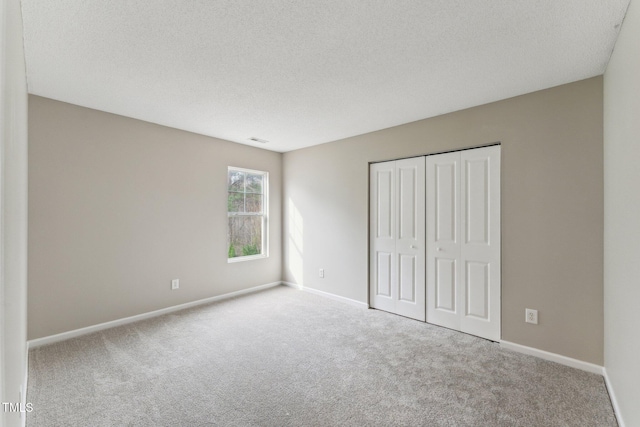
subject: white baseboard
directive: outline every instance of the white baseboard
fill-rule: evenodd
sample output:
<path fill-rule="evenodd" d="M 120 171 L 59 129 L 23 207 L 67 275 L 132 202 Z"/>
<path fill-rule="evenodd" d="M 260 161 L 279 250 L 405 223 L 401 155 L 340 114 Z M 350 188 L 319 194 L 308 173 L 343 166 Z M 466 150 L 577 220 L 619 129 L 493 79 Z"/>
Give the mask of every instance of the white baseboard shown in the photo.
<path fill-rule="evenodd" d="M 83 335 L 146 319 L 177 311 L 200 305 L 222 300 L 282 285 L 282 282 L 271 283 L 208 298 L 177 305 L 145 313 L 124 318 L 70 331 L 28 341 L 28 348 L 34 348 L 45 345 L 66 340 Z"/>
<path fill-rule="evenodd" d="M 576 359 L 538 349 L 518 344 L 506 341 L 500 341 L 501 347 L 509 350 L 534 356 L 561 364 L 567 366 L 583 370 L 592 373 L 603 375 L 604 373 L 604 367 L 599 365 L 594 364 Z"/>
<path fill-rule="evenodd" d="M 283 281 L 282 284 L 293 288 L 314 294 L 352 305 L 362 308 L 369 308 L 368 304 L 355 300 L 337 295 L 330 293 L 307 287 L 302 285 Z"/>
<path fill-rule="evenodd" d="M 604 370 L 604 378 L 605 382 L 610 398 L 619 427 L 625 427 L 625 423 L 623 419 L 613 386 L 610 381 L 606 368 Z"/>

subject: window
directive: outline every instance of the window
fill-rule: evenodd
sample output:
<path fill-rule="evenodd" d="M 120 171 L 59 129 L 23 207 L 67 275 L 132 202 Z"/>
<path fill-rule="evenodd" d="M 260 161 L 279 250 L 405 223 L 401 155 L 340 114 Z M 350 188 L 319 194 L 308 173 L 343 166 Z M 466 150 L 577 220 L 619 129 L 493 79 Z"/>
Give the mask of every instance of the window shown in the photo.
<path fill-rule="evenodd" d="M 259 258 L 268 256 L 267 232 L 268 194 L 268 172 L 229 167 L 228 172 L 228 258 L 229 262 Z"/>

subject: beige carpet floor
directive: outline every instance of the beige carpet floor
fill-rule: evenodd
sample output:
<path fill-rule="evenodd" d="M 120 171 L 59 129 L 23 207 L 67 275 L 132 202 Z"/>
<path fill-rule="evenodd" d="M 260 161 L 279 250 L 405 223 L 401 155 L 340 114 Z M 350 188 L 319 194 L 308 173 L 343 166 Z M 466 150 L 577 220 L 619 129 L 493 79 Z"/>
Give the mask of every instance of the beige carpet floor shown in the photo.
<path fill-rule="evenodd" d="M 34 349 L 29 354 L 28 400 L 35 410 L 27 415 L 27 426 L 457 426 L 617 426 L 602 377 L 500 348 L 497 343 L 379 311 L 363 309 L 286 287 L 278 288 L 206 305 Z"/>

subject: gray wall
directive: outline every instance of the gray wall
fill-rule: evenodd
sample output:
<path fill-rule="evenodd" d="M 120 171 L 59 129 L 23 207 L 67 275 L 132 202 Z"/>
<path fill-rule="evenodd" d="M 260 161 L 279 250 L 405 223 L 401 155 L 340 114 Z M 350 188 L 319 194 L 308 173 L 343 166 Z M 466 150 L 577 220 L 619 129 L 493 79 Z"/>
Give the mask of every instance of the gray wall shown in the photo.
<path fill-rule="evenodd" d="M 22 38 L 23 31 L 19 0 L 4 1 L 0 13 L 0 37 L 2 44 L 0 51 L 0 183 L 0 395 L 2 402 L 25 403 L 27 301 L 27 177 L 27 91 Z M 0 416 L 0 426 L 22 426 L 20 412 L 1 411 Z"/>
<path fill-rule="evenodd" d="M 363 302 L 367 302 L 368 240 L 368 163 L 372 162 L 475 146 L 498 141 L 502 143 L 502 244 L 503 262 L 502 291 L 502 336 L 504 340 L 552 352 L 596 364 L 603 365 L 603 170 L 602 77 L 579 82 L 335 142 L 285 153 L 284 164 L 283 276 L 285 280 Z M 525 307 L 539 310 L 539 325 L 525 324 L 524 319 Z M 318 278 L 318 268 L 325 268 L 325 279 Z"/>
<path fill-rule="evenodd" d="M 640 3 L 632 0 L 604 78 L 604 172 L 605 190 L 604 251 L 605 367 L 624 422 L 628 426 L 640 426 L 640 364 L 639 360 L 640 348 L 640 192 Z"/>
<path fill-rule="evenodd" d="M 35 96 L 29 96 L 29 227 L 28 337 L 33 339 L 281 280 L 281 154 L 194 134 Z M 228 165 L 270 172 L 270 258 L 227 264 L 226 173 Z M 180 290 L 170 291 L 170 280 L 180 278 Z"/>

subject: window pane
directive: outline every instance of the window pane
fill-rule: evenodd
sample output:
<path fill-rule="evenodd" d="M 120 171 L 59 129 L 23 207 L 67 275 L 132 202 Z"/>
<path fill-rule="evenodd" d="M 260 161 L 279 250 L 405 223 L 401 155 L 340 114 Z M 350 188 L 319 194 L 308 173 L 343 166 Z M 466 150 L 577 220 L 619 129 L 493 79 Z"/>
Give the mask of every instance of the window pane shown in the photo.
<path fill-rule="evenodd" d="M 230 170 L 228 174 L 228 190 L 238 192 L 244 192 L 244 188 L 245 180 L 246 173 L 244 172 L 234 170 Z"/>
<path fill-rule="evenodd" d="M 245 212 L 244 201 L 244 193 L 231 193 L 231 191 L 228 195 L 228 212 L 238 212 L 242 213 Z"/>
<path fill-rule="evenodd" d="M 234 217 L 229 217 L 229 234 L 228 238 L 229 246 L 229 258 L 261 254 L 262 250 L 262 217 L 258 216 L 238 216 Z"/>
<path fill-rule="evenodd" d="M 247 212 L 256 213 L 262 213 L 262 194 L 246 194 L 246 203 L 245 207 Z"/>
<path fill-rule="evenodd" d="M 247 173 L 246 178 L 246 192 L 251 193 L 262 193 L 262 188 L 263 174 L 253 174 Z"/>

